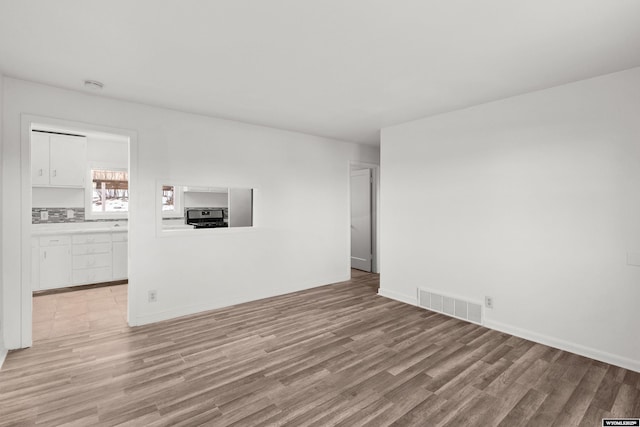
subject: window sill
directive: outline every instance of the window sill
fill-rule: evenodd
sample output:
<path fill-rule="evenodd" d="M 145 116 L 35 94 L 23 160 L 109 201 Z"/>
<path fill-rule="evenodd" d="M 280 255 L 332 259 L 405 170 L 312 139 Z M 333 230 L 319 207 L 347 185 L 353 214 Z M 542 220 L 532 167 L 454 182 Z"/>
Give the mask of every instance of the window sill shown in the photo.
<path fill-rule="evenodd" d="M 85 214 L 85 220 L 119 220 L 128 219 L 128 213 L 119 213 L 103 214 L 99 214 L 93 213 L 91 214 Z"/>

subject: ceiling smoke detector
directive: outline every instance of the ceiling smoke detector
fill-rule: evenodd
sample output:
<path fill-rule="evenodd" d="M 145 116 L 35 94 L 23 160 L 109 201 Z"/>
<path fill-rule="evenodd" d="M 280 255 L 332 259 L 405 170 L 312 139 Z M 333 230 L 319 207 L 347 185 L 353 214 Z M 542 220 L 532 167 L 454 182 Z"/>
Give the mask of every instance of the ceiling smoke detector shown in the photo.
<path fill-rule="evenodd" d="M 101 90 L 104 86 L 104 84 L 98 81 L 90 80 L 85 80 L 84 83 L 84 87 L 88 89 L 95 90 Z"/>

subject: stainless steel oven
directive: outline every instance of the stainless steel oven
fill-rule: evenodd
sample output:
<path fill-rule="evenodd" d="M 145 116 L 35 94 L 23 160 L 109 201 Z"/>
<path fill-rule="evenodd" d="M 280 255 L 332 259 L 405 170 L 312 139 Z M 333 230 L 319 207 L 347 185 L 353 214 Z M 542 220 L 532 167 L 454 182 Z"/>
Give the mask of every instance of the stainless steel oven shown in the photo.
<path fill-rule="evenodd" d="M 188 208 L 185 213 L 185 223 L 192 226 L 197 229 L 208 228 L 215 228 L 228 227 L 228 220 L 224 208 Z"/>

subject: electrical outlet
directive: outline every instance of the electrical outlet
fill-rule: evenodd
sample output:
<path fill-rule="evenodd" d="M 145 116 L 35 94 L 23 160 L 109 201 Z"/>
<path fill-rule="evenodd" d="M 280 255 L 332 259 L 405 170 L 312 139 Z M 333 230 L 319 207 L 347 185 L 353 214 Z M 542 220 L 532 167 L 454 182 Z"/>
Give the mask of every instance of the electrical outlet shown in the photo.
<path fill-rule="evenodd" d="M 493 297 L 489 296 L 485 296 L 485 307 L 488 309 L 493 309 Z"/>
<path fill-rule="evenodd" d="M 153 302 L 157 302 L 157 291 L 155 290 L 150 290 L 148 293 L 148 302 L 153 303 Z"/>
<path fill-rule="evenodd" d="M 48 220 L 48 211 L 46 210 L 42 210 L 44 211 L 40 211 L 40 219 L 43 220 Z"/>
<path fill-rule="evenodd" d="M 72 209 L 68 209 L 67 212 L 67 218 L 70 219 L 74 218 L 75 216 L 75 211 Z"/>

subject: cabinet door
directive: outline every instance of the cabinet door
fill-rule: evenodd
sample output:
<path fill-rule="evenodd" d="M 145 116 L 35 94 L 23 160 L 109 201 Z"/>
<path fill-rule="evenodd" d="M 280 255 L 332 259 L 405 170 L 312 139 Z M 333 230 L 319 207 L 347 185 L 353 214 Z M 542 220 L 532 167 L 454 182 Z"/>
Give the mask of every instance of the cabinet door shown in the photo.
<path fill-rule="evenodd" d="M 71 249 L 70 245 L 64 245 L 60 246 L 40 247 L 40 289 L 46 289 L 70 286 L 71 282 Z"/>
<path fill-rule="evenodd" d="M 87 161 L 86 158 L 86 137 L 80 137 L 61 135 L 50 135 L 50 185 L 58 186 L 84 187 Z"/>
<path fill-rule="evenodd" d="M 113 271 L 113 280 L 122 280 L 128 278 L 128 249 L 126 241 L 118 241 L 113 243 L 113 261 L 112 265 Z"/>
<path fill-rule="evenodd" d="M 31 173 L 32 185 L 36 186 L 41 185 L 49 185 L 49 160 L 50 156 L 49 145 L 49 134 L 40 132 L 31 132 Z"/>

